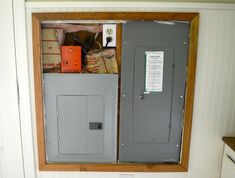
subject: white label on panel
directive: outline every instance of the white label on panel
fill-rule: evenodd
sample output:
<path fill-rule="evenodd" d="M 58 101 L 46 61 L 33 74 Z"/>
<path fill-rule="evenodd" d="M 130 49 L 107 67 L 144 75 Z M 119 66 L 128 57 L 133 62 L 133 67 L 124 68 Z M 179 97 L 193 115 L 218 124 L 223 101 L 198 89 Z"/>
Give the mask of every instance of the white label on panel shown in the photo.
<path fill-rule="evenodd" d="M 146 93 L 151 92 L 162 92 L 163 80 L 163 72 L 164 56 L 164 52 L 162 51 L 145 51 L 146 61 L 145 80 L 145 91 Z"/>

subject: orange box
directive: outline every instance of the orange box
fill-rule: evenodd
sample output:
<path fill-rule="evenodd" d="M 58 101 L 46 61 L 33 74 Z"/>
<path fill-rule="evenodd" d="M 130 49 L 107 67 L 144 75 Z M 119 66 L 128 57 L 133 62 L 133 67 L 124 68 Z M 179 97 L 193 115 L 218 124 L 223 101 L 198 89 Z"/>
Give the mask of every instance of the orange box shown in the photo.
<path fill-rule="evenodd" d="M 61 62 L 61 72 L 81 72 L 81 46 L 61 46 L 61 57 L 62 55 Z"/>

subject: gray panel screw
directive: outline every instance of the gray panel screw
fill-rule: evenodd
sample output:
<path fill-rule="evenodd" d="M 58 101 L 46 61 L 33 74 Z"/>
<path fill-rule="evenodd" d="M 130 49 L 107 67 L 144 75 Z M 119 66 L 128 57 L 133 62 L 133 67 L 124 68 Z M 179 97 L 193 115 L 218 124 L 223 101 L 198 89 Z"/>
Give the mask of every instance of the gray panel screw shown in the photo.
<path fill-rule="evenodd" d="M 186 45 L 188 43 L 184 42 L 183 44 Z"/>
<path fill-rule="evenodd" d="M 121 96 L 124 98 L 127 96 L 124 94 Z"/>

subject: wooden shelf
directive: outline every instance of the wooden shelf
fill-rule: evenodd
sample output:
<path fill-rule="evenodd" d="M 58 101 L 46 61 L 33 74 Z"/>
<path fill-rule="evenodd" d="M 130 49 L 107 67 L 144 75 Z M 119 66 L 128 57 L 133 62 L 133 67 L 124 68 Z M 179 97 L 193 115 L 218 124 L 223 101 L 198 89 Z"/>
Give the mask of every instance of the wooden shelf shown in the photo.
<path fill-rule="evenodd" d="M 234 152 L 235 150 L 235 137 L 223 137 L 222 139 L 226 145 L 227 144 Z"/>

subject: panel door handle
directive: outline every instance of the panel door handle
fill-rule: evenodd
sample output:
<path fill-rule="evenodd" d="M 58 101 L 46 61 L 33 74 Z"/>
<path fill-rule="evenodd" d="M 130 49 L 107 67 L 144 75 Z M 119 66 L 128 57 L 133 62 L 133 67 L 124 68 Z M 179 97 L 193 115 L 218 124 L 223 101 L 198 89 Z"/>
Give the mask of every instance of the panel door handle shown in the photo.
<path fill-rule="evenodd" d="M 144 94 L 140 94 L 142 95 L 139 95 L 140 100 L 143 100 L 145 98 Z"/>

